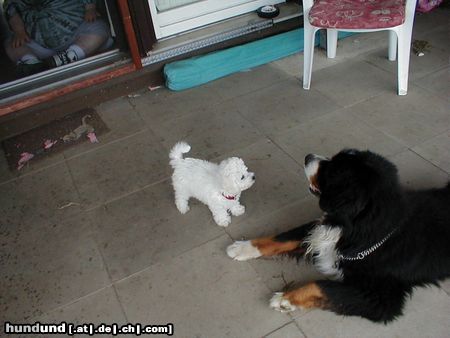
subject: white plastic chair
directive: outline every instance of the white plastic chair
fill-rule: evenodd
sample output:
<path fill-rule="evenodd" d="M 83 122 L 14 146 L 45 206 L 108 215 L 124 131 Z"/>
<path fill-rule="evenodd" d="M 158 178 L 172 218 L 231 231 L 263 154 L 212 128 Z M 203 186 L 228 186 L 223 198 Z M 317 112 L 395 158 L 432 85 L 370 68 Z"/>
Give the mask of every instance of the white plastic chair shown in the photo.
<path fill-rule="evenodd" d="M 326 21 L 323 26 L 312 25 L 310 21 L 310 11 L 314 3 L 314 0 L 303 0 L 304 36 L 304 58 L 303 81 L 303 88 L 307 90 L 310 88 L 311 76 L 313 60 L 315 33 L 320 29 L 327 28 L 327 58 L 334 58 L 336 54 L 338 31 L 357 32 L 372 32 L 385 30 L 389 30 L 389 44 L 388 59 L 394 62 L 398 51 L 398 95 L 406 95 L 408 87 L 408 78 L 410 54 L 412 30 L 415 10 L 417 0 L 406 0 L 404 19 L 404 23 L 396 26 L 390 27 L 365 29 L 361 28 L 348 29 L 339 27 L 339 23 L 335 28 L 328 28 Z M 356 2 L 361 3 L 361 1 L 353 0 Z M 383 11 L 383 8 L 378 9 Z"/>

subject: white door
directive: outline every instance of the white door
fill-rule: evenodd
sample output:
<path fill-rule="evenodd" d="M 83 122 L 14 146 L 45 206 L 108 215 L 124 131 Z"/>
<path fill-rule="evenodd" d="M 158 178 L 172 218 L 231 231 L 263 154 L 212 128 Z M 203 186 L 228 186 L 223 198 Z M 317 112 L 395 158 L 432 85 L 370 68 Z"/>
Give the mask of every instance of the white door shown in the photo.
<path fill-rule="evenodd" d="M 156 36 L 158 39 L 197 28 L 235 16 L 254 11 L 261 6 L 271 4 L 286 2 L 283 0 L 185 0 L 149 0 L 150 9 Z"/>

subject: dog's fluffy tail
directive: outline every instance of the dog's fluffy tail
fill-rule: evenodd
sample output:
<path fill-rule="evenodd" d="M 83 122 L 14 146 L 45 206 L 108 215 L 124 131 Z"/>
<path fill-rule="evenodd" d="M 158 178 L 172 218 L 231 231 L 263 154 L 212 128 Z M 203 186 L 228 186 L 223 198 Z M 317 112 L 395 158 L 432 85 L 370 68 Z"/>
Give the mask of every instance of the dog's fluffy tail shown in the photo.
<path fill-rule="evenodd" d="M 189 152 L 191 148 L 190 145 L 185 142 L 182 141 L 175 144 L 171 150 L 169 156 L 170 160 L 170 164 L 174 164 L 177 161 L 183 159 L 183 154 Z"/>

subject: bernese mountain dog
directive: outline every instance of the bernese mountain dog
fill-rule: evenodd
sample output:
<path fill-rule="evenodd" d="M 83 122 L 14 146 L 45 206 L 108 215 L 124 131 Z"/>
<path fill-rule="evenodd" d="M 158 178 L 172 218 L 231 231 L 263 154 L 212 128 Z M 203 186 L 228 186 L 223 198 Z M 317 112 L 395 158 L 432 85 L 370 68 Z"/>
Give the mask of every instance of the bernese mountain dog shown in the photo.
<path fill-rule="evenodd" d="M 305 157 L 305 172 L 310 184 L 310 191 L 319 198 L 319 207 L 325 212 L 321 218 L 274 236 L 235 242 L 227 248 L 227 253 L 231 258 L 241 261 L 259 257 L 283 254 L 305 257 L 327 278 L 284 292 L 275 293 L 270 302 L 270 307 L 282 312 L 292 311 L 298 308 L 317 308 L 330 310 L 343 315 L 364 317 L 375 322 L 390 322 L 401 314 L 405 301 L 415 287 L 436 284 L 450 275 L 450 182 L 446 187 L 419 191 L 408 190 L 400 186 L 396 167 L 390 161 L 372 152 L 349 149 L 340 152 L 330 159 L 321 156 L 310 154 Z"/>

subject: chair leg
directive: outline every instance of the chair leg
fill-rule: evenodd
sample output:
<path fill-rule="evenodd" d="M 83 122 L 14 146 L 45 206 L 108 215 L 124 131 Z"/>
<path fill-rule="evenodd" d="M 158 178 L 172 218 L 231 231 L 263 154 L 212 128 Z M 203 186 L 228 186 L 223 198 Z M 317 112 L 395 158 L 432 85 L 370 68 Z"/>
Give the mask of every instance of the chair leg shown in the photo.
<path fill-rule="evenodd" d="M 389 38 L 388 57 L 389 61 L 394 61 L 396 60 L 397 48 L 397 33 L 393 30 L 389 30 Z"/>
<path fill-rule="evenodd" d="M 327 57 L 330 58 L 335 58 L 336 54 L 337 44 L 338 35 L 338 31 L 334 29 L 327 29 Z"/>
<path fill-rule="evenodd" d="M 303 88 L 308 91 L 310 88 L 311 77 L 313 60 L 314 50 L 315 34 L 317 29 L 309 24 L 305 23 L 304 28 L 304 56 L 303 79 Z"/>
<path fill-rule="evenodd" d="M 406 27 L 398 29 L 398 95 L 406 95 L 408 88 L 408 82 L 409 68 L 410 56 L 411 42 L 412 26 L 410 30 Z"/>

